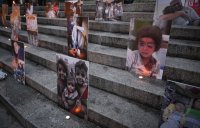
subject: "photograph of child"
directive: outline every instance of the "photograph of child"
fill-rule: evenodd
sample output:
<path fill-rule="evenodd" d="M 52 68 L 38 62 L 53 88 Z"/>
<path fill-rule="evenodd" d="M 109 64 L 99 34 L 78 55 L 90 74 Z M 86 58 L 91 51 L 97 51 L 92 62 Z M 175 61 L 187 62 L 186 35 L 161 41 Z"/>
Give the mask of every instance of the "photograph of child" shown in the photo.
<path fill-rule="evenodd" d="M 74 18 L 78 16 L 81 16 L 82 12 L 83 0 L 69 0 L 65 2 L 65 13 L 66 17 L 73 16 Z"/>
<path fill-rule="evenodd" d="M 165 91 L 163 98 L 162 111 L 162 117 L 160 123 L 160 128 L 195 128 L 200 127 L 200 88 L 194 86 L 181 83 L 173 81 L 167 81 L 167 83 Z"/>
<path fill-rule="evenodd" d="M 38 46 L 38 30 L 37 19 L 37 15 L 33 14 L 27 14 L 26 17 L 26 21 L 28 36 L 28 43 L 35 46 Z"/>
<path fill-rule="evenodd" d="M 160 59 L 159 61 L 155 53 L 160 49 L 162 41 L 162 34 L 160 28 L 156 26 L 150 26 L 151 22 L 143 22 L 142 20 L 138 19 L 136 20 L 133 18 L 130 23 L 131 29 L 133 28 L 135 30 L 130 30 L 130 40 L 127 51 L 127 55 L 126 64 L 128 71 L 134 74 L 136 74 L 140 76 L 153 77 L 158 79 L 162 78 L 162 71 L 160 64 Z M 144 23 L 143 25 L 140 23 Z M 139 27 L 137 26 L 138 24 L 139 26 Z M 131 35 L 134 34 L 136 35 Z"/>
<path fill-rule="evenodd" d="M 10 15 L 10 20 L 12 32 L 11 33 L 11 40 L 18 41 L 18 38 L 19 32 L 21 28 L 20 12 L 20 7 L 14 4 L 13 3 L 12 13 Z"/>
<path fill-rule="evenodd" d="M 88 95 L 89 75 L 89 62 L 70 57 L 65 55 L 58 54 L 56 55 L 57 59 L 57 83 L 58 99 L 59 105 L 60 105 L 72 113 L 85 119 L 87 119 L 87 103 Z"/>
<path fill-rule="evenodd" d="M 45 11 L 46 17 L 51 18 L 55 18 L 59 16 L 58 13 L 59 15 L 59 5 L 58 1 L 54 1 L 50 2 L 47 2 L 45 7 Z"/>
<path fill-rule="evenodd" d="M 123 14 L 123 0 L 96 0 L 96 13 L 95 20 L 102 21 L 117 21 L 121 20 L 121 18 Z"/>
<path fill-rule="evenodd" d="M 24 72 L 25 67 L 23 66 L 25 66 L 24 49 L 24 45 L 23 43 L 11 40 L 11 43 L 13 56 L 11 64 L 14 72 L 14 78 L 19 82 L 23 84 L 25 84 L 25 70 Z"/>
<path fill-rule="evenodd" d="M 1 15 L 2 21 L 2 26 L 7 27 L 6 18 L 6 17 L 8 14 L 8 5 L 6 4 L 2 4 L 2 17 Z"/>
<path fill-rule="evenodd" d="M 77 58 L 87 60 L 87 53 L 88 37 L 88 17 L 76 17 L 75 21 L 73 18 L 74 17 L 69 17 L 67 28 L 68 28 L 68 46 L 68 55 Z"/>

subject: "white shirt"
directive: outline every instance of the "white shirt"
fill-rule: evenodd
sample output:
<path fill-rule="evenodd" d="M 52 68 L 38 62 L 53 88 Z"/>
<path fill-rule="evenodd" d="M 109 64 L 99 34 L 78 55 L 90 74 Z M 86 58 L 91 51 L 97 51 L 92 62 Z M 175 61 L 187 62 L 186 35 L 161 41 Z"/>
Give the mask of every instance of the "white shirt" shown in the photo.
<path fill-rule="evenodd" d="M 139 75 L 145 76 L 152 77 L 150 76 L 155 76 L 157 79 L 160 75 L 160 65 L 158 61 L 159 60 L 157 60 L 153 57 L 156 61 L 156 64 L 152 66 L 152 69 L 150 71 L 146 69 L 142 62 L 142 59 L 140 55 L 138 50 L 133 51 L 129 49 L 127 51 L 127 56 L 126 65 L 128 69 L 128 71 L 132 72 L 130 73 L 135 73 Z M 145 71 L 145 75 L 144 74 Z"/>
<path fill-rule="evenodd" d="M 74 25 L 72 32 L 72 38 L 73 44 L 73 48 L 83 48 L 84 40 L 83 35 L 82 37 L 83 30 L 84 32 L 84 27 L 79 27 L 81 26 Z"/>

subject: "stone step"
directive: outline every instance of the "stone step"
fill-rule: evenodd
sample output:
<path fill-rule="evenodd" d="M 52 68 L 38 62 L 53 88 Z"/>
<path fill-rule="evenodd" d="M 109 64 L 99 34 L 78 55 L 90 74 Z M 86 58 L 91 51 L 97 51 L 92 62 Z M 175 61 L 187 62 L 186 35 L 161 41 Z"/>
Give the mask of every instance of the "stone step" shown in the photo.
<path fill-rule="evenodd" d="M 61 128 L 65 127 L 72 128 L 77 127 L 86 128 L 90 127 L 91 128 L 100 128 L 100 127 L 88 121 L 86 121 L 75 116 L 59 107 L 58 106 L 57 104 L 51 101 L 41 94 L 30 87 L 28 86 L 21 85 L 15 81 L 12 77 L 12 75 L 9 75 L 9 76 L 5 81 L 1 82 L 0 89 L 0 99 L 3 103 L 12 113 L 20 122 L 24 127 L 29 128 L 54 128 L 52 127 Z M 70 118 L 68 121 L 65 117 L 69 114 Z"/>
<path fill-rule="evenodd" d="M 129 23 L 127 22 L 123 22 L 117 21 L 119 22 L 111 21 L 101 21 L 101 22 L 93 20 L 89 20 L 89 29 L 91 30 L 100 31 L 116 33 L 123 33 L 128 34 L 129 32 Z M 38 24 L 45 25 L 58 26 L 67 27 L 67 19 L 65 18 L 55 18 L 53 19 L 45 17 L 39 17 L 37 18 Z M 25 17 L 21 17 L 22 22 L 26 22 L 26 18 Z M 9 19 L 8 17 L 7 19 Z"/>
<path fill-rule="evenodd" d="M 189 84 L 200 87 L 200 61 L 188 59 L 173 57 L 167 57 L 166 61 L 166 65 L 165 67 L 163 77 L 164 75 L 164 79 L 170 79 L 176 81 L 180 81 L 178 82 Z"/>
<path fill-rule="evenodd" d="M 91 62 L 90 69 L 90 82 L 92 86 L 96 87 L 123 97 L 134 100 L 138 101 L 138 102 L 152 106 L 156 108 L 159 108 L 161 104 L 161 97 L 163 93 L 164 89 L 164 85 L 165 83 L 159 80 L 155 81 L 153 81 L 149 83 L 148 79 L 143 81 L 141 86 L 140 83 L 141 83 L 140 79 L 136 76 L 134 76 L 128 72 L 127 71 L 114 68 L 98 64 Z M 43 48 L 36 47 L 26 44 L 24 45 L 28 46 L 26 49 L 26 57 L 30 59 L 30 60 L 40 64 L 54 71 L 56 71 L 56 52 L 51 51 Z M 89 54 L 89 61 L 94 61 L 95 59 L 98 60 L 98 63 L 107 63 L 105 60 L 109 58 L 109 54 L 106 56 L 101 57 L 101 58 L 92 54 L 92 52 L 88 52 L 93 57 L 92 60 Z M 5 37 L 1 37 L 2 41 L 0 44 L 0 46 L 6 49 L 10 48 L 10 42 Z M 144 96 L 143 97 L 139 96 L 136 95 L 140 94 Z M 137 83 L 138 84 L 133 84 L 133 83 Z M 117 58 L 116 61 L 114 62 L 117 62 Z M 106 83 L 107 87 L 105 85 Z M 116 53 L 111 53 L 114 54 Z M 116 65 L 118 64 L 113 64 Z M 117 91 L 120 90 L 122 91 Z M 123 93 L 126 92 L 128 93 Z"/>
<path fill-rule="evenodd" d="M 140 18 L 150 20 L 154 19 L 153 18 L 153 12 L 124 12 L 122 17 L 122 21 L 128 22 L 131 20 L 129 19 L 133 17 L 137 18 Z M 94 20 L 95 18 L 95 12 L 89 11 L 86 12 L 85 10 L 82 15 L 83 16 L 89 17 L 90 20 Z M 34 14 L 37 14 L 38 17 L 45 17 L 45 12 L 43 11 L 34 11 Z M 59 17 L 62 18 L 66 17 L 65 16 L 64 11 L 60 11 L 59 13 Z"/>
<path fill-rule="evenodd" d="M 154 12 L 155 8 L 155 3 L 147 3 L 149 4 L 143 3 L 133 3 L 131 4 L 124 4 L 123 7 L 123 11 L 126 12 Z M 83 11 L 89 11 L 93 12 L 91 11 L 95 12 L 96 10 L 96 4 L 85 4 L 83 7 Z"/>
<path fill-rule="evenodd" d="M 126 60 L 126 49 L 122 49 L 112 48 L 112 50 L 110 50 L 110 48 L 105 46 L 101 46 L 93 44 L 94 45 L 89 44 L 88 50 L 89 52 L 88 59 L 93 62 L 110 66 L 115 67 L 120 69 L 124 69 Z M 193 72 L 190 71 L 190 68 L 193 68 L 198 69 L 198 65 L 194 66 L 190 63 L 182 66 L 189 66 L 189 68 L 185 67 L 178 68 L 178 67 L 173 68 L 173 66 L 167 65 L 166 66 L 165 71 L 166 69 L 166 77 L 167 76 L 171 75 L 169 74 L 171 73 L 167 73 L 168 72 L 167 70 L 170 70 L 171 72 L 172 68 L 174 72 L 178 73 L 182 73 L 183 74 L 175 77 L 178 79 L 172 79 L 177 81 L 182 79 L 182 75 L 186 75 L 186 76 L 191 74 L 193 77 Z M 177 60 L 170 59 L 169 63 L 177 65 L 178 64 L 183 64 L 175 61 Z M 187 79 L 189 80 L 185 80 L 189 83 L 193 83 L 193 82 L 197 84 L 199 82 L 195 82 L 198 80 L 192 79 Z M 199 72 L 196 72 L 197 76 L 199 76 Z M 43 42 L 48 44 L 48 41 L 45 41 Z M 186 54 L 187 52 L 189 53 L 191 51 L 187 51 Z M 48 38 L 51 39 L 51 37 Z M 50 45 L 49 45 L 50 47 L 52 46 Z M 54 47 L 50 48 L 53 49 L 53 48 Z M 176 47 L 173 48 L 176 49 Z"/>
<path fill-rule="evenodd" d="M 174 39 L 170 39 L 168 49 L 167 55 L 170 56 L 178 57 L 183 58 L 191 59 L 200 60 L 200 46 L 199 41 L 182 40 Z"/>
<path fill-rule="evenodd" d="M 90 43 L 100 44 L 102 45 L 114 47 L 121 48 L 127 48 L 127 42 L 129 41 L 129 37 L 128 34 L 114 33 L 107 32 L 95 31 L 90 30 L 89 32 L 89 36 L 88 38 Z M 56 26 L 46 25 L 38 25 L 38 30 L 40 35 L 40 33 L 45 34 L 52 35 L 54 36 L 65 37 L 67 41 L 67 28 L 65 27 Z M 24 23 L 22 23 L 22 29 L 25 30 L 26 30 L 26 24 Z"/>
<path fill-rule="evenodd" d="M 0 123 L 2 128 L 23 128 L 23 127 L 17 119 L 15 116 L 14 118 L 14 116 L 2 102 L 1 97 L 0 99 L 0 114 L 1 112 L 0 117 Z M 0 87 L 1 89 L 1 84 Z"/>
<path fill-rule="evenodd" d="M 114 128 L 112 127 L 119 128 L 130 127 L 130 128 L 134 127 L 138 128 L 141 127 L 145 127 L 154 128 L 158 126 L 159 116 L 159 111 L 137 103 L 114 95 L 103 91 L 92 87 L 90 85 L 89 90 L 88 110 L 89 120 L 90 120 L 103 126 L 103 127 Z M 45 68 L 32 62 L 26 60 L 26 78 L 27 84 L 31 86 L 33 88 L 38 90 L 38 91 L 52 100 L 56 100 L 56 91 L 57 93 L 56 84 L 57 75 L 56 73 Z M 5 60 L 0 59 L 4 64 L 8 65 L 9 64 L 5 62 L 9 60 L 8 58 Z M 6 50 L 0 49 L 1 53 L 3 51 L 4 55 L 9 53 L 5 52 L 5 51 Z M 29 92 L 29 95 L 34 96 L 38 94 L 30 94 Z M 16 86 L 19 87 L 27 87 L 25 86 Z M 45 102 L 44 100 L 44 105 L 48 103 Z M 41 104 L 37 106 L 39 107 L 43 104 Z M 70 119 L 74 118 L 72 115 Z M 23 88 L 23 92 L 26 90 L 24 89 Z M 24 96 L 23 93 L 20 94 Z M 48 90 L 48 93 L 45 92 Z M 10 55 L 10 59 L 11 61 L 11 57 Z M 89 126 L 87 127 L 91 127 L 93 126 Z M 49 98 L 52 97 L 54 98 Z"/>
<path fill-rule="evenodd" d="M 170 33 L 171 38 L 178 39 L 184 40 L 182 39 L 189 40 L 194 40 L 192 41 L 197 40 L 199 41 L 200 39 L 200 35 L 199 37 L 200 33 L 200 27 L 194 26 L 182 26 L 174 25 L 171 30 Z"/>
<path fill-rule="evenodd" d="M 38 37 L 39 42 L 39 46 L 42 47 L 52 50 L 63 53 L 65 53 L 66 55 L 67 51 L 67 42 L 66 38 L 65 38 L 54 36 L 51 35 L 51 36 L 43 34 L 39 34 Z M 8 27 L 8 29 L 2 28 L 0 26 L 0 31 L 1 35 L 6 36 L 4 37 L 1 36 L 1 39 L 8 40 L 9 37 L 10 39 L 11 31 Z M 20 31 L 19 38 L 19 40 L 24 42 L 28 42 L 28 35 L 26 31 Z"/>

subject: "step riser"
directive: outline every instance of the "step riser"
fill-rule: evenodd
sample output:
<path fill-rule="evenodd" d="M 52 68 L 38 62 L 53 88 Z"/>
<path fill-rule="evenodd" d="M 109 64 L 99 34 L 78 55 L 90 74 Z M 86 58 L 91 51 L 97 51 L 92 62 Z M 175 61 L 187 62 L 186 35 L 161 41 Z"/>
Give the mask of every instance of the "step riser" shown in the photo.
<path fill-rule="evenodd" d="M 135 3 L 131 4 L 124 4 L 123 7 L 123 11 L 126 12 L 154 12 L 155 10 L 155 4 L 153 3 L 147 3 L 149 4 L 143 3 Z"/>
<path fill-rule="evenodd" d="M 128 34 L 129 32 L 129 24 L 120 24 L 108 23 L 94 22 L 89 22 L 89 29 L 91 30 L 102 31 L 116 33 L 123 33 Z"/>
<path fill-rule="evenodd" d="M 167 55 L 170 56 L 178 57 L 183 58 L 191 59 L 196 60 L 200 60 L 200 47 L 188 46 L 189 45 L 185 46 L 184 45 L 182 46 L 174 44 L 169 44 L 168 49 L 168 51 Z"/>
<path fill-rule="evenodd" d="M 194 40 L 200 40 L 200 35 L 199 37 L 200 33 L 200 29 L 198 28 L 194 29 L 190 28 L 192 29 L 186 29 L 182 28 L 172 27 L 171 32 L 170 30 L 170 34 L 171 38 L 179 39 Z"/>
<path fill-rule="evenodd" d="M 182 83 L 190 84 L 196 86 L 200 87 L 200 74 L 195 72 L 180 70 L 181 69 L 176 69 L 172 67 L 165 67 L 165 69 L 163 75 L 164 79 L 168 79 L 181 82 Z"/>

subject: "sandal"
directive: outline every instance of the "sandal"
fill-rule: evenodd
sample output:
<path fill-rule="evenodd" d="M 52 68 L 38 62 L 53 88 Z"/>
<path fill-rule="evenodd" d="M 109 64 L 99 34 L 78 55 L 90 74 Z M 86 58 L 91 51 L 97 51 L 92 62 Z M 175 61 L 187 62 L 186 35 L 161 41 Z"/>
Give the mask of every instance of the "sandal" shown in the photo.
<path fill-rule="evenodd" d="M 7 78 L 7 73 L 4 73 L 1 69 L 0 71 L 0 80 L 5 80 L 3 79 Z"/>

